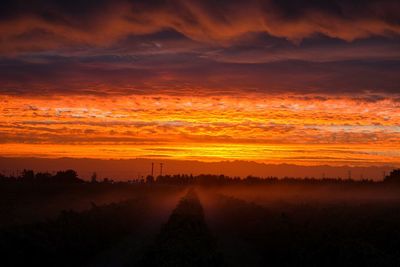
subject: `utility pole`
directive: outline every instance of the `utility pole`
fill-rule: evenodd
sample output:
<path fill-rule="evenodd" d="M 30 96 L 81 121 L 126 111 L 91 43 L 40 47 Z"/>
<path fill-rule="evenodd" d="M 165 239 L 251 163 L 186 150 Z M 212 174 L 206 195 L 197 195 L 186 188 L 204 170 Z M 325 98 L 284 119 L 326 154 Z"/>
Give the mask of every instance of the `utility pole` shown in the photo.
<path fill-rule="evenodd" d="M 160 176 L 162 176 L 163 164 L 164 163 L 160 163 Z"/>
<path fill-rule="evenodd" d="M 152 161 L 151 166 L 151 176 L 154 177 L 154 164 Z"/>
<path fill-rule="evenodd" d="M 352 179 L 352 175 L 351 170 L 349 170 L 348 175 L 348 179 L 351 180 Z"/>

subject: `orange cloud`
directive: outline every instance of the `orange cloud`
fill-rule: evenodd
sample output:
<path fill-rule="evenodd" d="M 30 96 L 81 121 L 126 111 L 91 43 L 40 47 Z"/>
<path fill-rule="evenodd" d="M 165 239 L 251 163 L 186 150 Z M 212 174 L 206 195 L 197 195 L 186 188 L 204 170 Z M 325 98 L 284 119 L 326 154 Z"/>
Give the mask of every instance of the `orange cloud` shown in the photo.
<path fill-rule="evenodd" d="M 211 160 L 232 159 L 253 160 L 265 162 L 289 162 L 305 164 L 369 164 L 400 163 L 400 156 L 396 148 L 400 147 L 400 116 L 397 111 L 400 107 L 400 103 L 385 98 L 374 102 L 343 97 L 339 98 L 307 99 L 289 95 L 280 97 L 267 95 L 197 97 L 160 95 L 104 97 L 97 96 L 36 98 L 1 96 L 2 109 L 0 115 L 1 156 L 34 156 L 57 157 L 63 156 L 105 158 L 164 157 L 176 159 L 192 159 Z"/>
<path fill-rule="evenodd" d="M 77 2 L 46 0 L 31 1 L 17 0 L 3 4 L 0 14 L 0 156 L 87 157 L 113 158 L 150 157 L 211 160 L 237 159 L 308 164 L 369 164 L 399 163 L 400 131 L 399 102 L 399 23 L 400 5 L 398 1 L 385 0 L 347 1 L 238 0 L 226 1 L 174 0 L 166 1 L 130 0 Z"/>

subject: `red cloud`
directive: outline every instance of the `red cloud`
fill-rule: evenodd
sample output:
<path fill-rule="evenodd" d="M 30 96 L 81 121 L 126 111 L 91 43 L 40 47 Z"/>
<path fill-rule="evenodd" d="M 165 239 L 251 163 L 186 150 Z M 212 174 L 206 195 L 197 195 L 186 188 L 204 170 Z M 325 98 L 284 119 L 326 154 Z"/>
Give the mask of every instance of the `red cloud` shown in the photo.
<path fill-rule="evenodd" d="M 217 2 L 176 0 L 163 4 L 151 4 L 141 1 L 115 1 L 102 5 L 90 7 L 85 6 L 84 12 L 73 12 L 62 5 L 54 4 L 47 8 L 39 3 L 35 6 L 30 5 L 23 12 L 18 9 L 9 10 L 11 14 L 0 22 L 0 33 L 2 37 L 0 43 L 0 51 L 4 53 L 23 51 L 39 51 L 63 47 L 106 46 L 116 43 L 123 38 L 130 35 L 140 35 L 152 33 L 167 29 L 173 29 L 191 39 L 203 42 L 227 45 L 234 40 L 249 33 L 260 32 L 297 41 L 318 33 L 332 37 L 350 41 L 371 36 L 386 36 L 400 33 L 399 15 L 400 11 L 400 3 L 395 1 L 366 1 L 361 7 L 351 0 L 344 3 L 340 1 L 333 1 L 333 7 L 326 5 L 312 6 L 306 2 L 293 8 L 291 1 L 242 1 Z M 75 8 L 79 11 L 79 3 Z"/>

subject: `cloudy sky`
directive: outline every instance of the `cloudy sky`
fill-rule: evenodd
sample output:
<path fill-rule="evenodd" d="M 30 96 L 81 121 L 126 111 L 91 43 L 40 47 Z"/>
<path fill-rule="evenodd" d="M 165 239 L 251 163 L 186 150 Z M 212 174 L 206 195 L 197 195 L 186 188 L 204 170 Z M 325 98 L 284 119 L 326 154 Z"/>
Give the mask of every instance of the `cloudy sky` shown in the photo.
<path fill-rule="evenodd" d="M 308 0 L 245 0 L 199 1 L 193 0 L 137 0 L 27 1 L 2 1 L 0 15 L 0 157 L 49 157 L 124 158 L 193 159 L 205 161 L 246 160 L 269 163 L 292 163 L 306 165 L 400 165 L 400 2 L 396 0 Z"/>

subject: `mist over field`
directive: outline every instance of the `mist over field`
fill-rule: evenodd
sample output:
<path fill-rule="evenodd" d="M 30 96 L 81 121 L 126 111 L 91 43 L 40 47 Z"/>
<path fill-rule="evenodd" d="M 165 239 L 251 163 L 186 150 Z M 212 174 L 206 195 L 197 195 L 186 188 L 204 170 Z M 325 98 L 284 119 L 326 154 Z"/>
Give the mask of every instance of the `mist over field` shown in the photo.
<path fill-rule="evenodd" d="M 106 177 L 118 180 L 129 180 L 148 176 L 151 172 L 151 164 L 154 164 L 154 174 L 158 175 L 160 172 L 160 163 L 163 163 L 163 170 L 164 174 L 174 175 L 179 174 L 191 174 L 195 175 L 204 174 L 224 175 L 244 178 L 250 175 L 262 177 L 297 177 L 302 178 L 306 177 L 321 178 L 340 178 L 344 179 L 351 178 L 357 180 L 367 179 L 382 180 L 394 167 L 389 165 L 379 166 L 334 166 L 324 165 L 306 166 L 290 164 L 269 164 L 245 161 L 222 161 L 212 162 L 190 161 L 183 161 L 163 159 L 125 159 L 115 160 L 84 159 L 62 158 L 57 159 L 39 158 L 10 158 L 0 157 L 0 172 L 10 174 L 20 172 L 24 169 L 30 169 L 43 172 L 47 171 L 52 172 L 62 169 L 76 169 L 82 178 L 89 179 L 93 172 L 96 172 L 98 176 L 104 178 Z"/>
<path fill-rule="evenodd" d="M 400 265 L 400 0 L 224 0 L 79 0 L 2 0 L 0 7 L 0 267 L 36 266 L 47 267 L 187 267 L 194 266 L 359 267 L 392 267 Z"/>
<path fill-rule="evenodd" d="M 168 175 L 155 177 L 151 176 L 126 182 L 107 180 L 98 180 L 94 173 L 90 181 L 84 181 L 72 170 L 60 171 L 53 175 L 25 170 L 20 177 L 2 176 L 0 180 L 1 205 L 0 248 L 6 252 L 1 260 L 4 266 L 22 266 L 29 263 L 44 266 L 241 266 L 300 266 L 319 265 L 330 266 L 345 265 L 351 262 L 357 266 L 393 266 L 400 262 L 398 227 L 400 220 L 400 177 L 398 169 L 386 177 L 384 181 L 337 179 L 262 178 L 250 177 L 243 179 L 219 175 Z"/>

